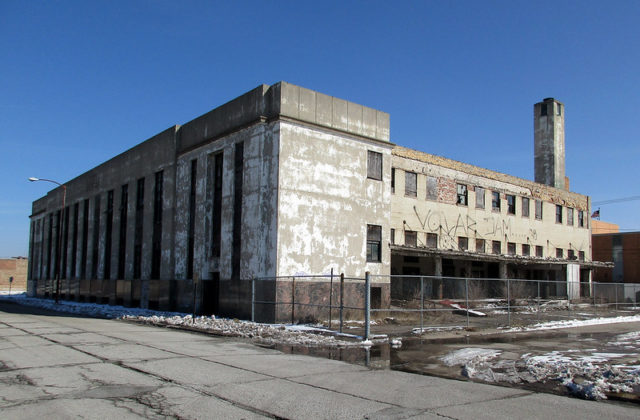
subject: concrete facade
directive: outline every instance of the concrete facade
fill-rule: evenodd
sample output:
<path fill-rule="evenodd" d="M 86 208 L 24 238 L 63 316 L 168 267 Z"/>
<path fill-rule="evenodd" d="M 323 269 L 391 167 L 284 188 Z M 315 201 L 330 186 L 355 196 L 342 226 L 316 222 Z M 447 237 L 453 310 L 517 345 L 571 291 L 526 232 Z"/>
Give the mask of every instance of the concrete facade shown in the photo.
<path fill-rule="evenodd" d="M 59 282 L 62 298 L 135 306 L 249 317 L 253 292 L 260 301 L 325 298 L 329 285 L 324 279 L 299 278 L 293 287 L 279 277 L 342 273 L 361 278 L 368 272 L 374 275 L 378 304 L 389 305 L 392 285 L 388 274 L 425 274 L 487 277 L 534 276 L 572 281 L 588 278 L 592 266 L 589 224 L 590 204 L 586 196 L 404 148 L 390 143 L 389 114 L 280 81 L 272 86 L 263 85 L 183 125 L 174 126 L 65 184 L 67 208 L 61 213 L 62 188 L 57 188 L 33 203 L 31 222 L 29 294 L 52 297 Z M 287 309 L 268 305 L 257 308 L 258 319 L 287 319 Z M 361 305 L 360 283 L 345 282 L 345 292 L 354 305 Z M 404 264 L 406 255 L 419 258 L 417 266 Z M 273 278 L 251 289 L 252 278 Z M 497 194 L 502 206 L 492 210 L 492 192 Z M 529 199 L 529 216 L 521 212 L 524 201 Z M 485 240 L 486 250 L 476 249 L 476 241 Z M 480 191 L 484 191 L 484 208 L 478 208 Z M 536 201 L 540 202 L 542 217 L 536 218 Z M 413 192 L 406 195 L 406 181 L 413 184 Z M 500 243 L 495 254 L 491 253 L 493 241 Z M 534 265 L 537 271 L 524 272 Z"/>
<path fill-rule="evenodd" d="M 564 116 L 565 112 L 564 105 L 553 98 L 545 98 L 543 101 L 534 105 L 534 152 L 535 158 L 534 164 L 535 177 L 535 182 L 561 189 L 568 189 L 568 181 L 565 176 L 565 143 Z"/>

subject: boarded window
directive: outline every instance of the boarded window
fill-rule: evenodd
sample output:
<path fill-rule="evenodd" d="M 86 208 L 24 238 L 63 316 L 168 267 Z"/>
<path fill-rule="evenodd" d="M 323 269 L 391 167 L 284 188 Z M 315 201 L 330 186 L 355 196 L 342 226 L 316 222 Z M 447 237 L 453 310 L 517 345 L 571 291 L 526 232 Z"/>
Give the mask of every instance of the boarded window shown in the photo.
<path fill-rule="evenodd" d="M 411 197 L 416 197 L 417 195 L 417 174 L 412 172 L 405 172 L 405 195 Z"/>
<path fill-rule="evenodd" d="M 541 246 L 536 246 L 536 257 L 538 257 L 542 258 L 544 256 L 543 247 Z"/>
<path fill-rule="evenodd" d="M 512 242 L 508 242 L 507 245 L 507 251 L 509 255 L 516 255 L 516 244 Z"/>
<path fill-rule="evenodd" d="M 543 216 L 543 202 L 540 200 L 536 200 L 535 203 L 535 218 L 538 220 L 542 220 Z"/>
<path fill-rule="evenodd" d="M 581 210 L 579 210 L 578 213 L 578 226 L 580 227 L 584 227 L 584 212 Z"/>
<path fill-rule="evenodd" d="M 483 239 L 476 239 L 475 243 L 476 245 L 476 252 L 481 253 L 485 253 L 486 251 L 485 246 L 485 240 Z"/>
<path fill-rule="evenodd" d="M 368 151 L 367 177 L 371 179 L 378 180 L 382 180 L 382 154 L 377 152 L 372 151 Z"/>
<path fill-rule="evenodd" d="M 417 246 L 417 232 L 413 231 L 405 231 L 405 245 L 408 246 Z"/>
<path fill-rule="evenodd" d="M 493 191 L 495 192 L 492 192 L 492 210 L 495 211 L 500 211 L 501 207 L 500 196 L 500 194 L 501 193 Z"/>
<path fill-rule="evenodd" d="M 151 259 L 151 279 L 160 279 L 161 266 L 162 236 L 163 206 L 163 172 L 162 170 L 155 173 L 155 179 L 153 195 L 153 219 Z"/>
<path fill-rule="evenodd" d="M 366 257 L 368 262 L 381 262 L 381 226 L 375 225 L 367 225 L 367 253 Z"/>
<path fill-rule="evenodd" d="M 563 249 L 561 248 L 556 248 L 556 258 L 563 258 Z"/>
<path fill-rule="evenodd" d="M 475 188 L 476 200 L 476 208 L 483 209 L 485 208 L 485 189 L 481 187 L 477 187 Z"/>
<path fill-rule="evenodd" d="M 501 242 L 499 241 L 492 241 L 492 253 L 495 254 L 500 254 L 501 252 Z"/>
<path fill-rule="evenodd" d="M 113 206 L 114 202 L 114 190 L 109 190 L 107 194 L 106 222 L 105 235 L 104 255 L 103 278 L 106 279 L 111 279 L 111 265 L 112 243 L 113 218 L 114 210 Z"/>
<path fill-rule="evenodd" d="M 525 256 L 530 256 L 530 245 L 526 244 L 523 244 L 522 247 L 522 255 Z"/>
<path fill-rule="evenodd" d="M 513 195 L 508 195 L 506 196 L 507 204 L 507 213 L 510 214 L 515 215 L 516 213 L 516 197 Z"/>
<path fill-rule="evenodd" d="M 464 251 L 468 250 L 468 238 L 466 237 L 458 237 L 458 249 L 462 251 Z"/>
<path fill-rule="evenodd" d="M 426 199 L 431 200 L 437 200 L 438 196 L 438 189 L 437 178 L 429 176 L 428 176 L 426 180 L 427 189 L 426 194 Z"/>
<path fill-rule="evenodd" d="M 393 168 L 391 170 L 391 192 L 394 193 L 395 193 L 395 182 L 396 170 L 397 169 Z"/>
<path fill-rule="evenodd" d="M 466 206 L 468 202 L 467 187 L 466 185 L 462 184 L 457 184 L 457 204 L 461 205 Z"/>
<path fill-rule="evenodd" d="M 528 218 L 530 214 L 530 202 L 529 198 L 525 197 L 522 197 L 522 217 L 524 217 Z"/>
<path fill-rule="evenodd" d="M 438 235 L 434 233 L 427 233 L 427 244 L 426 242 L 427 247 L 432 248 L 437 248 L 438 246 Z"/>
<path fill-rule="evenodd" d="M 556 205 L 556 223 L 562 223 L 562 206 L 560 205 Z"/>
<path fill-rule="evenodd" d="M 574 225 L 574 209 L 572 208 L 567 208 L 567 225 L 572 226 Z"/>

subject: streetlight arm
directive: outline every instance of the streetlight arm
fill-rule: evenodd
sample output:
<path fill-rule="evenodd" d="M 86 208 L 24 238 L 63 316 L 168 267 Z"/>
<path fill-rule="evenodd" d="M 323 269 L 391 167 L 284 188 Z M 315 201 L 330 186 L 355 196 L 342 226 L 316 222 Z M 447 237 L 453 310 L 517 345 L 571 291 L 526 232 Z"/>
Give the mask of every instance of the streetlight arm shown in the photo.
<path fill-rule="evenodd" d="M 39 178 L 35 177 L 31 177 L 27 179 L 31 182 L 40 181 L 44 181 L 53 183 L 59 185 L 57 186 L 62 186 L 64 185 L 54 180 Z"/>

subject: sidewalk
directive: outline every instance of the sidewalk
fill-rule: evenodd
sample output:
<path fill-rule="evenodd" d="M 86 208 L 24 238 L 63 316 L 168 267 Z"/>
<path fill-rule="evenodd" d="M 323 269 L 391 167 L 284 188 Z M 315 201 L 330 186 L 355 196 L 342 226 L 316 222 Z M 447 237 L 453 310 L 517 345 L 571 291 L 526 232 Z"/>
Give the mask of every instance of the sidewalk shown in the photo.
<path fill-rule="evenodd" d="M 104 319 L 82 318 L 0 302 L 0 412 L 3 418 L 62 418 L 84 416 L 88 418 L 290 418 L 303 419 L 408 418 L 500 419 L 529 418 L 598 419 L 604 418 L 635 419 L 640 415 L 640 408 L 624 404 L 587 401 L 502 387 L 424 376 L 389 370 L 376 370 L 332 360 L 285 354 L 274 350 L 257 347 L 242 341 Z"/>

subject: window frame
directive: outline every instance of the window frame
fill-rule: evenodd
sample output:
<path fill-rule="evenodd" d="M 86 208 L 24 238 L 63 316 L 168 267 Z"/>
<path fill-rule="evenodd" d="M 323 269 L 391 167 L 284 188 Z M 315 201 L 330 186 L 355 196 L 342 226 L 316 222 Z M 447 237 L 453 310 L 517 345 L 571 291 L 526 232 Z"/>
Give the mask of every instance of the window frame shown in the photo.
<path fill-rule="evenodd" d="M 543 201 L 541 200 L 537 200 L 536 198 L 535 203 L 535 219 L 538 220 L 543 220 Z M 538 211 L 539 209 L 539 213 Z"/>
<path fill-rule="evenodd" d="M 485 191 L 487 191 L 482 187 L 477 186 L 475 187 L 476 201 L 475 208 L 478 209 L 485 209 L 486 205 L 486 195 Z"/>
<path fill-rule="evenodd" d="M 408 197 L 417 198 L 417 172 L 405 171 L 405 197 Z M 409 180 L 412 176 L 415 180 L 414 188 L 413 190 L 409 190 L 409 184 L 410 186 Z"/>
<path fill-rule="evenodd" d="M 406 246 L 417 247 L 417 231 L 415 231 L 405 230 L 404 235 L 404 245 Z M 413 238 L 412 243 L 409 243 L 408 238 Z"/>
<path fill-rule="evenodd" d="M 468 237 L 458 236 L 458 250 L 464 251 L 468 251 Z"/>
<path fill-rule="evenodd" d="M 367 179 L 382 181 L 383 177 L 383 157 L 382 153 L 370 150 L 367 150 Z"/>
<path fill-rule="evenodd" d="M 367 224 L 366 256 L 366 263 L 381 263 L 382 245 L 381 247 L 382 239 L 382 226 L 376 225 Z"/>
<path fill-rule="evenodd" d="M 507 194 L 506 196 L 507 208 L 507 214 L 514 215 L 516 215 L 516 196 L 511 194 Z"/>
<path fill-rule="evenodd" d="M 500 193 L 496 191 L 492 191 L 492 211 L 497 212 L 501 212 L 501 202 Z"/>
<path fill-rule="evenodd" d="M 476 238 L 475 243 L 475 249 L 477 253 L 486 253 L 486 240 L 484 239 L 480 239 Z"/>
<path fill-rule="evenodd" d="M 468 205 L 468 187 L 466 184 L 456 183 L 456 203 L 457 205 L 466 206 Z"/>
<path fill-rule="evenodd" d="M 558 204 L 556 204 L 556 223 L 558 224 L 562 224 L 563 222 L 563 215 L 562 206 Z"/>
<path fill-rule="evenodd" d="M 530 218 L 530 199 L 527 197 L 521 197 L 521 205 L 522 207 L 521 214 L 523 218 Z"/>
<path fill-rule="evenodd" d="M 438 197 L 438 181 L 436 177 L 431 176 L 427 176 L 426 179 L 426 200 L 435 201 L 437 201 Z"/>
<path fill-rule="evenodd" d="M 493 240 L 492 240 L 492 254 L 497 255 L 501 255 L 502 251 L 501 246 L 501 241 Z"/>

